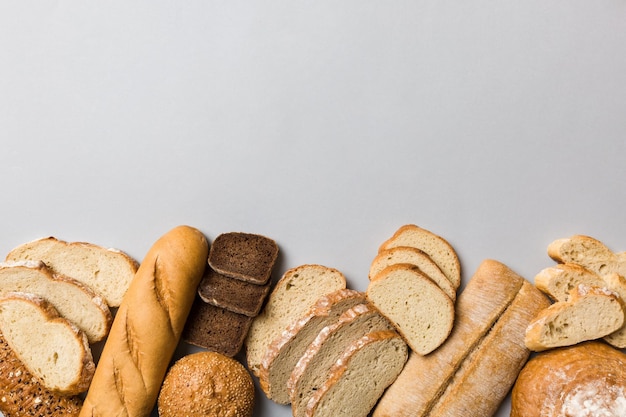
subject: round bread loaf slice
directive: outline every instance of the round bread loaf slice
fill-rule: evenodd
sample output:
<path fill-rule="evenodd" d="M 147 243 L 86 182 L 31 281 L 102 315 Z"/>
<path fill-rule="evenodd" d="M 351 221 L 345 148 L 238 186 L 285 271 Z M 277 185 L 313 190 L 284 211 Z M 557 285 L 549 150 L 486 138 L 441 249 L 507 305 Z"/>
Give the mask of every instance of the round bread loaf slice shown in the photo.
<path fill-rule="evenodd" d="M 431 352 L 441 345 L 448 337 L 454 324 L 455 310 L 453 301 L 436 284 L 414 265 L 406 264 L 396 264 L 386 268 L 378 274 L 374 280 L 370 281 L 366 293 L 368 299 L 382 314 L 388 318 L 412 349 L 421 355 L 425 355 Z"/>
<path fill-rule="evenodd" d="M 618 330 L 624 325 L 625 317 L 623 306 L 618 295 L 605 288 L 595 287 L 586 287 L 581 285 L 572 291 L 569 302 L 557 302 L 540 312 L 537 316 L 527 327 L 525 337 L 525 344 L 531 351 L 541 351 L 552 348 L 573 345 L 582 342 L 602 338 Z"/>
<path fill-rule="evenodd" d="M 269 398 L 280 404 L 288 404 L 290 400 L 287 388 L 287 382 L 293 369 L 308 347 L 323 328 L 332 323 L 336 322 L 345 311 L 357 305 L 366 302 L 364 293 L 349 289 L 342 289 L 321 297 L 305 315 L 294 322 L 271 343 L 262 360 L 259 373 L 260 386 Z"/>
<path fill-rule="evenodd" d="M 293 417 L 300 417 L 305 416 L 307 405 L 314 394 L 330 377 L 330 369 L 352 343 L 367 334 L 375 331 L 392 330 L 391 324 L 373 306 L 369 304 L 360 304 L 344 312 L 336 322 L 322 329 L 297 363 L 292 372 L 287 384 L 289 392 Z"/>
<path fill-rule="evenodd" d="M 83 283 L 102 296 L 109 307 L 118 307 L 138 268 L 139 263 L 122 251 L 115 249 L 102 247 L 94 244 L 82 242 L 66 242 L 52 237 L 48 237 L 29 242 L 15 248 L 6 256 L 6 261 L 20 261 L 27 260 L 44 262 L 51 270 L 58 274 L 67 276 Z"/>
<path fill-rule="evenodd" d="M 600 287 L 604 286 L 604 281 L 599 275 L 577 264 L 571 263 L 565 263 L 556 265 L 541 270 L 535 277 L 535 284 L 537 288 L 546 294 L 554 301 L 568 301 L 572 290 L 576 289 L 579 285 Z"/>
<path fill-rule="evenodd" d="M 10 292 L 23 292 L 35 294 L 49 301 L 62 317 L 66 318 L 84 332 L 91 344 L 103 340 L 108 333 L 112 322 L 112 315 L 109 308 L 101 296 L 97 294 L 90 288 L 80 282 L 65 276 L 53 273 L 42 261 L 20 261 L 14 262 L 0 263 L 0 296 L 5 295 Z"/>
<path fill-rule="evenodd" d="M 411 264 L 417 267 L 443 290 L 453 301 L 456 300 L 456 288 L 450 280 L 445 275 L 433 260 L 424 252 L 416 248 L 405 246 L 400 246 L 384 250 L 375 257 L 370 267 L 369 274 L 369 280 L 374 279 L 376 275 L 388 266 L 401 263 Z"/>
<path fill-rule="evenodd" d="M 602 342 L 591 341 L 568 347 L 564 347 L 539 353 L 530 359 L 521 371 L 512 390 L 511 399 L 511 417 L 578 416 L 590 416 L 619 417 L 626 416 L 626 355 Z"/>
<path fill-rule="evenodd" d="M 601 276 L 615 272 L 626 277 L 626 252 L 615 253 L 608 248 L 605 244 L 594 238 L 583 235 L 575 235 L 568 238 L 557 239 L 549 244 L 547 250 L 549 257 L 558 262 L 563 263 L 574 263 L 582 266 L 596 273 Z"/>
<path fill-rule="evenodd" d="M 379 252 L 395 247 L 402 246 L 407 246 L 419 249 L 426 253 L 435 262 L 457 290 L 461 283 L 461 273 L 460 262 L 455 251 L 448 241 L 440 236 L 418 226 L 413 224 L 407 224 L 399 228 L 394 234 L 379 247 Z"/>
<path fill-rule="evenodd" d="M 306 264 L 288 270 L 283 275 L 270 294 L 266 303 L 260 314 L 255 317 L 251 324 L 244 342 L 246 349 L 246 359 L 248 367 L 258 377 L 262 359 L 270 345 L 290 324 L 304 315 L 320 297 L 338 290 L 346 288 L 346 280 L 344 275 L 336 269 L 316 264 Z"/>
<path fill-rule="evenodd" d="M 254 409 L 254 386 L 251 376 L 241 363 L 234 359 L 216 352 L 206 351 L 201 351 L 184 356 L 175 362 L 166 375 L 158 398 L 158 412 L 160 417 L 200 416 L 216 416 L 251 417 Z"/>
<path fill-rule="evenodd" d="M 31 294 L 21 293 L 10 293 L 0 299 L 0 330 L 9 345 L 31 373 L 40 380 L 47 389 L 67 395 L 75 395 L 87 391 L 95 370 L 95 366 L 86 336 L 74 325 L 60 316 L 54 307 L 43 298 Z"/>
<path fill-rule="evenodd" d="M 367 334 L 351 344 L 332 367 L 329 372 L 330 376 L 321 387 L 317 389 L 307 404 L 305 417 L 334 417 L 340 415 L 352 417 L 367 417 L 384 391 L 398 376 L 406 363 L 408 356 L 408 349 L 406 344 L 395 331 L 380 331 Z"/>

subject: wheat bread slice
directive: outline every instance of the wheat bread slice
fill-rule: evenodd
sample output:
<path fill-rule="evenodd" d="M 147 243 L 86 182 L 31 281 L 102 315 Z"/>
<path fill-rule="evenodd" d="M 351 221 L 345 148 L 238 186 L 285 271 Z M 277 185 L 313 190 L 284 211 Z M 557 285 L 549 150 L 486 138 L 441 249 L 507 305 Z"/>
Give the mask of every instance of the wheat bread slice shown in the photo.
<path fill-rule="evenodd" d="M 408 356 L 408 349 L 406 344 L 395 331 L 380 331 L 367 334 L 354 342 L 344 351 L 339 359 L 332 367 L 329 372 L 330 376 L 320 388 L 316 390 L 306 407 L 305 417 L 334 417 L 340 415 L 351 417 L 367 417 L 386 388 L 395 380 L 405 364 Z"/>
<path fill-rule="evenodd" d="M 602 276 L 615 272 L 622 276 L 626 276 L 626 252 L 615 253 L 599 240 L 585 235 L 574 235 L 570 237 L 558 239 L 549 244 L 547 250 L 549 257 L 560 263 L 574 263 L 582 266 Z"/>
<path fill-rule="evenodd" d="M 398 246 L 407 246 L 419 249 L 426 253 L 435 262 L 457 290 L 461 283 L 461 271 L 460 262 L 454 249 L 446 239 L 430 231 L 413 224 L 408 224 L 402 226 L 388 239 L 380 245 L 379 252 Z"/>
<path fill-rule="evenodd" d="M 497 261 L 488 259 L 482 261 L 463 291 L 458 296 L 455 311 L 455 324 L 450 335 L 443 345 L 430 354 L 425 356 L 410 351 L 408 360 L 403 370 L 396 380 L 386 391 L 374 410 L 373 417 L 404 417 L 427 416 L 430 410 L 445 390 L 464 361 L 472 351 L 477 349 L 481 341 L 515 299 L 524 284 L 525 280 L 505 265 Z M 545 296 L 544 307 L 548 306 L 548 300 Z"/>
<path fill-rule="evenodd" d="M 602 278 L 594 272 L 577 264 L 571 263 L 564 263 L 545 268 L 540 271 L 535 277 L 534 281 L 537 288 L 546 294 L 554 301 L 569 301 L 571 291 L 580 285 L 591 286 L 604 286 L 604 282 Z"/>
<path fill-rule="evenodd" d="M 340 316 L 347 310 L 366 301 L 364 293 L 350 289 L 341 289 L 321 297 L 308 312 L 288 326 L 269 346 L 261 362 L 259 373 L 259 383 L 267 397 L 280 404 L 289 404 L 290 400 L 287 383 L 293 369 L 308 347 L 323 328 L 337 321 Z"/>
<path fill-rule="evenodd" d="M 608 289 L 615 293 L 620 297 L 622 304 L 626 303 L 626 278 L 616 273 L 612 273 L 603 277 L 604 280 Z M 626 348 L 626 321 L 625 324 L 620 328 L 614 332 L 604 337 L 604 340 L 613 346 L 620 349 Z"/>
<path fill-rule="evenodd" d="M 287 270 L 273 288 L 264 307 L 251 323 L 244 344 L 246 351 L 246 362 L 252 373 L 258 376 L 263 357 L 272 342 L 290 325 L 305 314 L 317 301 L 320 297 L 338 290 L 346 288 L 346 280 L 344 275 L 336 269 L 316 264 L 305 264 Z"/>
<path fill-rule="evenodd" d="M 436 349 L 446 340 L 453 328 L 455 313 L 454 303 L 440 288 L 418 268 L 410 264 L 395 264 L 387 267 L 376 276 L 369 284 L 366 291 L 367 298 L 395 327 L 413 351 L 423 355 L 428 354 Z"/>
<path fill-rule="evenodd" d="M 35 294 L 45 299 L 53 305 L 60 315 L 76 325 L 87 337 L 91 344 L 103 340 L 108 333 L 112 322 L 112 313 L 103 298 L 88 287 L 80 282 L 65 276 L 53 273 L 43 262 L 37 261 L 0 262 L 0 297 L 10 292 L 23 292 Z"/>
<path fill-rule="evenodd" d="M 138 268 L 138 262 L 122 251 L 84 242 L 66 242 L 53 237 L 48 237 L 35 240 L 21 245 L 11 250 L 7 256 L 5 261 L 42 261 L 53 271 L 58 274 L 67 276 L 83 283 L 102 296 L 109 307 L 118 307 Z"/>
<path fill-rule="evenodd" d="M 525 343 L 528 349 L 535 351 L 541 351 L 553 348 L 573 345 L 582 342 L 602 338 L 620 329 L 624 324 L 625 318 L 623 305 L 618 295 L 605 288 L 595 287 L 587 287 L 580 285 L 571 292 L 569 302 L 557 302 L 537 314 L 525 331 Z"/>
<path fill-rule="evenodd" d="M 413 247 L 403 246 L 398 246 L 378 253 L 370 265 L 369 275 L 369 279 L 373 280 L 378 273 L 388 266 L 401 263 L 411 264 L 417 267 L 434 282 L 455 302 L 457 289 L 453 284 L 445 275 L 433 260 L 423 251 Z"/>
<path fill-rule="evenodd" d="M 321 330 L 294 367 L 287 384 L 291 405 L 293 417 L 304 417 L 307 405 L 314 394 L 330 377 L 329 370 L 340 358 L 342 354 L 354 341 L 371 332 L 394 329 L 386 318 L 379 313 L 377 309 L 368 303 L 357 305 L 343 313 L 337 321 Z"/>
<path fill-rule="evenodd" d="M 9 345 L 32 375 L 38 378 L 48 390 L 68 395 L 75 395 L 86 391 L 94 374 L 95 366 L 86 336 L 74 325 L 60 316 L 54 307 L 44 299 L 33 294 L 21 293 L 10 293 L 0 298 L 0 331 Z"/>

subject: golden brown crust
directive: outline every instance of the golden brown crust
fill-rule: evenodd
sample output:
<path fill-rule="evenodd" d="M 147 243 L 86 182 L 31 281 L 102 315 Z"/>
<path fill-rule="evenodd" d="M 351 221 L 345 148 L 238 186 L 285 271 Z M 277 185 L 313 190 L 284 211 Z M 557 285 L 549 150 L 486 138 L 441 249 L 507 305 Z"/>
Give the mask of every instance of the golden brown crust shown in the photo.
<path fill-rule="evenodd" d="M 128 290 L 116 315 L 80 416 L 148 416 L 153 408 L 169 362 L 177 345 L 208 259 L 208 242 L 201 232 L 189 226 L 178 226 L 162 236 L 149 250 Z"/>
<path fill-rule="evenodd" d="M 626 415 L 626 355 L 602 342 L 592 341 L 568 347 L 554 349 L 540 353 L 530 359 L 521 371 L 513 388 L 511 398 L 511 417 L 541 417 L 549 415 L 556 417 L 602 415 L 600 416 L 616 417 Z M 591 412 L 594 408 L 596 413 Z"/>

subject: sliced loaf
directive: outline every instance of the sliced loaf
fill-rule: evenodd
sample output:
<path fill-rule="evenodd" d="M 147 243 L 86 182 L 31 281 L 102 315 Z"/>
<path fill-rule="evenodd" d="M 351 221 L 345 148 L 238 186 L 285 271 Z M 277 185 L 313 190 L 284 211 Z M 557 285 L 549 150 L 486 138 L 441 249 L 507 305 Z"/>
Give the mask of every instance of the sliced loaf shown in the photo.
<path fill-rule="evenodd" d="M 336 269 L 316 264 L 306 264 L 287 270 L 271 291 L 265 306 L 259 315 L 255 317 L 251 324 L 244 343 L 246 350 L 246 359 L 248 367 L 258 377 L 261 362 L 270 344 L 293 322 L 304 315 L 320 297 L 338 290 L 346 288 L 346 280 L 344 275 Z"/>
<path fill-rule="evenodd" d="M 460 262 L 455 251 L 448 241 L 440 236 L 413 224 L 408 224 L 401 227 L 387 240 L 379 247 L 379 252 L 398 246 L 407 246 L 416 248 L 421 250 L 430 256 L 432 260 L 436 263 L 455 288 L 459 288 L 461 281 L 461 273 Z"/>
<path fill-rule="evenodd" d="M 308 347 L 323 328 L 334 322 L 347 310 L 366 301 L 365 294 L 349 289 L 341 289 L 321 297 L 308 312 L 290 325 L 271 343 L 262 359 L 259 372 L 259 381 L 261 387 L 269 398 L 280 404 L 288 404 L 290 400 L 287 383 L 293 369 Z"/>
<path fill-rule="evenodd" d="M 605 244 L 594 238 L 583 235 L 575 235 L 569 238 L 564 238 L 558 239 L 549 244 L 547 250 L 549 257 L 558 262 L 563 263 L 573 263 L 578 264 L 602 276 L 615 272 L 626 277 L 626 254 L 623 252 L 619 253 L 615 253 L 608 248 Z"/>
<path fill-rule="evenodd" d="M 31 294 L 21 293 L 9 293 L 0 299 L 0 330 L 9 345 L 28 370 L 40 380 L 45 387 L 53 391 L 68 395 L 74 395 L 86 391 L 94 374 L 95 366 L 86 336 L 74 325 L 60 316 L 54 307 L 44 299 Z"/>
<path fill-rule="evenodd" d="M 570 296 L 570 292 L 581 284 L 587 286 L 604 286 L 604 282 L 601 277 L 594 272 L 577 264 L 571 263 L 562 263 L 546 268 L 540 271 L 535 277 L 535 284 L 537 288 L 546 294 L 554 301 L 568 301 Z"/>
<path fill-rule="evenodd" d="M 411 264 L 417 267 L 432 280 L 454 301 L 456 298 L 456 288 L 431 258 L 423 251 L 413 247 L 403 246 L 399 246 L 379 252 L 371 264 L 369 272 L 369 280 L 374 279 L 376 275 L 388 266 L 400 263 Z"/>
<path fill-rule="evenodd" d="M 455 315 L 454 303 L 441 289 L 418 268 L 409 264 L 398 264 L 387 267 L 382 271 L 369 283 L 366 293 L 368 300 L 385 316 L 391 321 L 413 351 L 423 355 L 430 353 L 442 344 L 448 337 L 453 327 Z"/>
<path fill-rule="evenodd" d="M 540 312 L 532 322 L 527 326 L 525 337 L 525 343 L 529 350 L 541 351 L 556 347 L 569 346 L 585 341 L 598 339 L 613 333 L 624 325 L 625 317 L 623 305 L 618 295 L 605 288 L 595 287 L 586 287 L 581 285 L 572 291 L 568 302 L 557 302 Z"/>
<path fill-rule="evenodd" d="M 371 332 L 385 330 L 392 330 L 393 326 L 378 312 L 376 308 L 368 304 L 360 304 L 343 313 L 336 322 L 322 329 L 297 363 L 292 372 L 287 384 L 289 392 L 293 417 L 301 417 L 305 415 L 307 406 L 315 392 L 321 388 L 331 376 L 330 371 L 332 367 L 351 344 L 356 340 Z"/>
<path fill-rule="evenodd" d="M 85 333 L 90 343 L 94 343 L 103 340 L 107 335 L 111 325 L 112 317 L 110 309 L 101 297 L 88 287 L 80 282 L 65 276 L 54 273 L 40 261 L 14 262 L 0 263 L 0 296 L 5 295 L 10 292 L 23 292 L 35 294 L 45 299 L 53 305 L 60 315 L 76 325 L 79 329 Z"/>
<path fill-rule="evenodd" d="M 352 417 L 367 417 L 384 391 L 397 377 L 405 365 L 408 355 L 407 346 L 399 335 L 394 331 L 380 331 L 367 334 L 354 342 L 343 352 L 340 358 L 332 367 L 329 372 L 330 376 L 321 387 L 317 389 L 307 404 L 305 417 L 335 417 L 340 415 Z"/>
<path fill-rule="evenodd" d="M 626 301 L 626 278 L 616 273 L 605 275 L 603 278 L 608 288 L 619 296 L 623 305 Z M 620 349 L 626 348 L 626 320 L 625 323 L 621 328 L 603 338 L 604 340 L 613 346 Z"/>
<path fill-rule="evenodd" d="M 125 253 L 116 249 L 106 248 L 94 244 L 81 242 L 66 242 L 51 236 L 26 243 L 13 249 L 6 257 L 6 261 L 20 261 L 24 260 L 41 261 L 56 273 L 70 277 L 85 284 L 101 295 L 110 307 L 118 307 L 138 268 L 138 262 Z"/>

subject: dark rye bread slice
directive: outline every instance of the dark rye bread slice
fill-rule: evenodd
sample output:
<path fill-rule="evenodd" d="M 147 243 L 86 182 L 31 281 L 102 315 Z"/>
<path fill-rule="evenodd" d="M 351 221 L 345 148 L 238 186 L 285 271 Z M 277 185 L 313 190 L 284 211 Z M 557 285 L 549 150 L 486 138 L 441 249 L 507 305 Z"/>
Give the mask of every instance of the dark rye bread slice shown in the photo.
<path fill-rule="evenodd" d="M 259 285 L 232 278 L 219 273 L 207 265 L 203 278 L 198 287 L 198 294 L 203 301 L 212 305 L 243 315 L 254 317 L 258 314 L 269 291 L 271 284 L 271 280 L 268 280 L 265 284 Z"/>
<path fill-rule="evenodd" d="M 294 322 L 271 343 L 262 359 L 259 374 L 260 385 L 267 397 L 280 404 L 288 404 L 290 401 L 287 383 L 293 369 L 308 347 L 323 328 L 337 321 L 345 311 L 359 304 L 367 302 L 363 293 L 350 289 L 341 289 L 320 298 L 307 313 Z"/>
<path fill-rule="evenodd" d="M 212 269 L 226 276 L 260 285 L 265 284 L 269 279 L 277 258 L 279 249 L 275 241 L 262 235 L 237 232 L 220 234 L 214 241 L 210 249 L 208 261 Z"/>
<path fill-rule="evenodd" d="M 376 331 L 393 330 L 393 327 L 386 318 L 379 313 L 377 309 L 369 304 L 360 304 L 348 310 L 334 323 L 322 329 L 297 363 L 292 372 L 288 381 L 288 385 L 293 417 L 301 417 L 305 415 L 307 405 L 314 394 L 330 377 L 330 371 L 332 367 L 351 344 L 355 341 L 369 333 Z"/>
<path fill-rule="evenodd" d="M 0 333 L 0 411 L 7 417 L 73 417 L 79 415 L 82 405 L 82 400 L 80 396 L 69 396 L 59 394 L 48 389 L 36 378 L 32 375 L 9 346 L 3 336 Z"/>
<path fill-rule="evenodd" d="M 253 318 L 242 314 L 240 314 L 206 303 L 198 296 L 194 301 L 182 334 L 182 339 L 190 344 L 231 357 L 235 356 L 241 349 Z"/>

